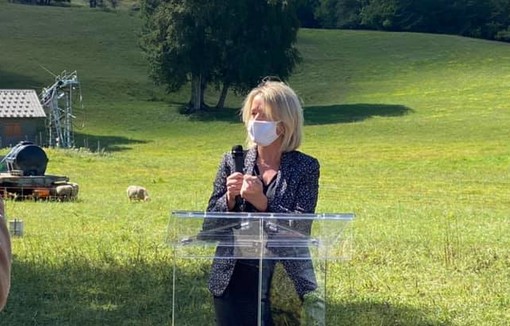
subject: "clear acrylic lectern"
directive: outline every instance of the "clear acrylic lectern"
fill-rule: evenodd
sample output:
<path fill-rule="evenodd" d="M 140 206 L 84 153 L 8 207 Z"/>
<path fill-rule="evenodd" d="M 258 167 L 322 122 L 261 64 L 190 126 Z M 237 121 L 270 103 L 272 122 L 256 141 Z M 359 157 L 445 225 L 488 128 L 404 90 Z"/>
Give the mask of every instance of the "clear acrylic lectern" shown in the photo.
<path fill-rule="evenodd" d="M 262 270 L 265 263 L 275 267 L 270 291 L 272 315 L 276 325 L 326 325 L 327 271 L 328 261 L 349 259 L 351 254 L 352 236 L 349 226 L 354 217 L 352 213 L 330 214 L 249 213 L 174 211 L 171 217 L 168 230 L 168 240 L 174 251 L 174 264 L 172 294 L 172 325 L 178 326 L 215 325 L 215 320 L 212 295 L 208 290 L 208 280 L 212 259 L 245 259 L 258 260 L 260 268 L 259 287 L 259 298 L 261 298 Z M 292 265 L 294 272 L 301 265 L 311 266 L 313 277 L 316 284 L 315 289 L 309 293 L 299 296 L 296 291 L 296 275 L 290 276 L 286 267 Z M 258 311 L 256 325 L 261 325 L 261 305 L 259 300 L 257 310 Z M 218 247 L 222 249 L 221 257 L 216 256 Z"/>

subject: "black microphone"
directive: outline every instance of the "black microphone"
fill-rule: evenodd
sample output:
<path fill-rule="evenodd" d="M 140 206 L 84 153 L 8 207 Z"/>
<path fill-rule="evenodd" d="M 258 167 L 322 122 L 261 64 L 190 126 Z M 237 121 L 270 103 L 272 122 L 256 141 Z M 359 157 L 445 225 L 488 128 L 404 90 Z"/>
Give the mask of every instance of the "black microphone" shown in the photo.
<path fill-rule="evenodd" d="M 234 161 L 235 171 L 236 172 L 238 172 L 243 173 L 244 167 L 244 154 L 243 147 L 240 145 L 234 145 L 231 152 Z M 235 209 L 236 211 L 240 211 L 243 200 L 239 194 L 235 199 Z"/>
<path fill-rule="evenodd" d="M 238 172 L 243 173 L 244 165 L 244 156 L 243 147 L 240 145 L 234 145 L 232 149 L 232 156 L 234 160 L 235 166 L 235 172 Z"/>

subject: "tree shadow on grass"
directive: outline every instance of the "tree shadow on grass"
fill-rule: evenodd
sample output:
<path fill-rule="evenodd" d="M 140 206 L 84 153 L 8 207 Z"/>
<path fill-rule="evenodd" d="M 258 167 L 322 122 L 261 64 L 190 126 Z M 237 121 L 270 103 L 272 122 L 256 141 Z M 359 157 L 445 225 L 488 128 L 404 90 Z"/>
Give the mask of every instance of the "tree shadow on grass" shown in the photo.
<path fill-rule="evenodd" d="M 150 142 L 145 140 L 140 140 L 129 138 L 117 136 L 103 136 L 86 134 L 75 132 L 75 146 L 79 148 L 81 147 L 86 148 L 93 152 L 98 152 L 102 151 L 111 152 L 118 152 L 132 149 L 128 145 L 135 144 L 144 144 Z"/>
<path fill-rule="evenodd" d="M 12 271 L 12 284 L 7 306 L 0 314 L 2 324 L 15 326 L 20 325 L 168 325 L 171 318 L 171 289 L 172 273 L 171 262 L 149 264 L 145 262 L 133 263 L 129 266 L 122 266 L 112 261 L 99 267 L 93 267 L 84 259 L 80 261 L 64 262 L 57 268 L 53 262 L 43 260 L 36 264 L 14 261 Z"/>
<path fill-rule="evenodd" d="M 411 108 L 401 105 L 377 104 L 360 103 L 356 104 L 343 104 L 323 106 L 310 106 L 304 107 L 304 116 L 306 125 L 316 125 L 346 123 L 359 122 L 375 116 L 386 117 L 396 117 L 405 115 L 414 112 Z M 220 121 L 232 123 L 239 123 L 241 120 L 240 114 L 240 109 L 226 108 L 223 109 L 209 108 L 206 110 L 189 116 L 191 119 L 199 121 Z"/>
<path fill-rule="evenodd" d="M 363 103 L 359 103 L 357 104 L 347 104 L 323 106 L 312 106 L 304 108 L 305 123 L 308 125 L 318 125 L 327 124 L 346 123 L 359 122 L 375 116 L 384 117 L 396 117 L 405 115 L 413 112 L 413 110 L 405 106 L 401 105 L 375 104 Z"/>
<path fill-rule="evenodd" d="M 173 266 L 172 260 L 164 257 L 151 262 L 146 257 L 134 258 L 130 263 L 120 264 L 105 257 L 102 266 L 91 266 L 87 259 L 77 256 L 73 259 L 58 263 L 39 258 L 37 263 L 13 260 L 11 293 L 6 307 L 0 314 L 2 324 L 14 326 L 33 325 L 170 325 L 172 318 L 172 300 Z M 405 325 L 430 326 L 449 325 L 431 318 L 432 312 L 417 310 L 407 307 L 374 302 L 346 304 L 332 304 L 328 306 L 328 325 Z M 176 325 L 183 326 L 214 325 L 214 316 L 211 296 L 207 289 L 207 280 L 211 263 L 204 260 L 200 262 L 191 262 L 179 270 L 175 280 L 177 285 L 176 306 Z"/>
<path fill-rule="evenodd" d="M 240 114 L 240 108 L 232 108 L 226 107 L 222 109 L 219 109 L 215 107 L 208 107 L 203 110 L 199 112 L 193 113 L 187 113 L 180 109 L 180 114 L 187 115 L 191 120 L 195 121 L 208 122 L 218 121 L 230 123 L 238 123 L 242 122 Z"/>

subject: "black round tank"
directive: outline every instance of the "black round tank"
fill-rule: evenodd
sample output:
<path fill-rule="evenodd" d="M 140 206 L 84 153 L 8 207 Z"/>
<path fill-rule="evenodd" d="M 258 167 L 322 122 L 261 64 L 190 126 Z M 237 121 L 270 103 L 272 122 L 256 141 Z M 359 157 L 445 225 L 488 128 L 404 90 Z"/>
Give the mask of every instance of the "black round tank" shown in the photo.
<path fill-rule="evenodd" d="M 46 153 L 38 146 L 31 142 L 23 141 L 12 148 L 5 158 L 6 161 L 10 170 L 20 170 L 23 172 L 23 176 L 43 176 L 46 170 L 48 159 Z"/>

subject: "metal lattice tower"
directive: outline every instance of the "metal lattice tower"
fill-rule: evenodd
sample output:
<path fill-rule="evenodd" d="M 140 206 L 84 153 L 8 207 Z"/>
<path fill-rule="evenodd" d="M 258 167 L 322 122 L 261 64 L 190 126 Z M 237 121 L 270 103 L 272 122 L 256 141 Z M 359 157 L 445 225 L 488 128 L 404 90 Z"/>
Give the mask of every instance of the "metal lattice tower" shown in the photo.
<path fill-rule="evenodd" d="M 42 105 L 47 113 L 47 118 L 48 140 L 49 146 L 53 146 L 65 148 L 70 148 L 74 147 L 73 119 L 76 117 L 73 114 L 73 98 L 77 90 L 81 103 L 81 97 L 78 78 L 76 71 L 68 73 L 64 70 L 61 74 L 55 77 L 55 83 L 47 88 L 44 88 L 40 96 Z"/>

